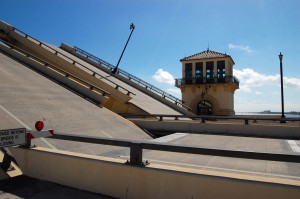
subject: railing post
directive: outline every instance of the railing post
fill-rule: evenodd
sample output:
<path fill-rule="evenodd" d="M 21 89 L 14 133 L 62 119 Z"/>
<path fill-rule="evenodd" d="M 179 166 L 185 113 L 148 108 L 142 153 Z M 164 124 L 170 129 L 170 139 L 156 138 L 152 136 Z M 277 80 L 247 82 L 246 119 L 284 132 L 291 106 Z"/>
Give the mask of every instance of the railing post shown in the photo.
<path fill-rule="evenodd" d="M 245 119 L 245 125 L 248 125 L 249 123 L 248 119 Z"/>
<path fill-rule="evenodd" d="M 202 117 L 202 123 L 205 123 L 205 119 L 206 118 Z"/>
<path fill-rule="evenodd" d="M 31 146 L 31 138 L 30 140 L 27 134 L 26 135 L 26 143 L 20 147 L 25 148 L 30 148 Z"/>
<path fill-rule="evenodd" d="M 142 157 L 142 151 L 143 153 L 142 144 L 140 143 L 131 143 L 130 150 L 130 164 L 133 165 L 139 166 L 143 166 Z"/>

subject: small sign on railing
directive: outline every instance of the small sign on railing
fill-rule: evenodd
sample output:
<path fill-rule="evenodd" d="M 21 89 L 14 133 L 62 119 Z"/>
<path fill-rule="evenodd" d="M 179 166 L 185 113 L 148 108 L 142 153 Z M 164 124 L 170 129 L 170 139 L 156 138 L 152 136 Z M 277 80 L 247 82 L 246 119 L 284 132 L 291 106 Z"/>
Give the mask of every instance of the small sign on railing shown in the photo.
<path fill-rule="evenodd" d="M 0 130 L 0 148 L 2 148 L 11 146 L 24 145 L 26 142 L 26 129 L 24 128 L 19 128 L 15 129 L 12 129 Z"/>
<path fill-rule="evenodd" d="M 25 128 L 8 129 L 4 130 L 0 130 L 0 148 L 8 147 L 12 146 L 16 146 L 20 145 L 26 147 L 30 147 L 31 141 L 31 139 L 39 138 L 43 138 L 53 136 L 54 132 L 54 129 L 42 130 L 45 124 L 41 121 L 37 121 L 35 124 L 36 131 L 32 130 L 28 130 Z"/>

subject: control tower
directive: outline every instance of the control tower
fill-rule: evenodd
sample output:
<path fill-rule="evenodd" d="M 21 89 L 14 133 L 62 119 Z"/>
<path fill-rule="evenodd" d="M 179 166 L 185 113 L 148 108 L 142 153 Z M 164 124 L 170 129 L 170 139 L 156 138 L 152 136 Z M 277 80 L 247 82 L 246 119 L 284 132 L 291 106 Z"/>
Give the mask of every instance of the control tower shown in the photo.
<path fill-rule="evenodd" d="M 239 88 L 239 82 L 237 78 L 233 76 L 233 68 L 234 62 L 230 55 L 217 52 L 207 49 L 207 50 L 184 58 L 180 60 L 182 64 L 182 79 L 176 79 L 176 87 L 181 88 L 182 99 L 185 103 L 185 105 L 191 108 L 193 112 L 199 115 L 218 115 L 227 116 L 234 115 L 234 91 Z"/>

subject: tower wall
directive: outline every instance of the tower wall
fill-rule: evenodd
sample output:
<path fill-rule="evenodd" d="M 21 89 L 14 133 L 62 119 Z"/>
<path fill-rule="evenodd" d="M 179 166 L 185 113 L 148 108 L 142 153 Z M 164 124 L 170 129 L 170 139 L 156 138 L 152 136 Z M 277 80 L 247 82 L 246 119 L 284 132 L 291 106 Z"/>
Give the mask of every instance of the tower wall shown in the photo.
<path fill-rule="evenodd" d="M 239 88 L 239 82 L 233 75 L 233 68 L 234 62 L 230 56 L 228 55 L 207 50 L 192 56 L 182 59 L 182 79 L 176 79 L 176 86 L 180 88 L 182 93 L 182 99 L 188 107 L 190 107 L 194 113 L 199 114 L 223 115 L 225 116 L 234 115 L 234 91 Z"/>

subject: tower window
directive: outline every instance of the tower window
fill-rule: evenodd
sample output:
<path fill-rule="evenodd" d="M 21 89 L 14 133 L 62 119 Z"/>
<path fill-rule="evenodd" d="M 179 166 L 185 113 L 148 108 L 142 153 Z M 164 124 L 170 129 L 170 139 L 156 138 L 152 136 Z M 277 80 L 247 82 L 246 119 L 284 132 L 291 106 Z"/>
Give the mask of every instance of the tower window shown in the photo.
<path fill-rule="evenodd" d="M 206 81 L 207 83 L 211 83 L 215 80 L 213 80 L 214 78 L 214 62 L 210 61 L 212 62 L 206 62 Z"/>
<path fill-rule="evenodd" d="M 217 64 L 217 74 L 218 82 L 224 82 L 225 78 L 225 61 L 218 61 Z"/>
<path fill-rule="evenodd" d="M 202 83 L 203 75 L 203 62 L 199 62 L 197 63 L 196 64 L 195 73 L 196 83 Z"/>
<path fill-rule="evenodd" d="M 192 84 L 192 63 L 186 63 L 185 66 L 185 83 L 188 84 Z"/>

